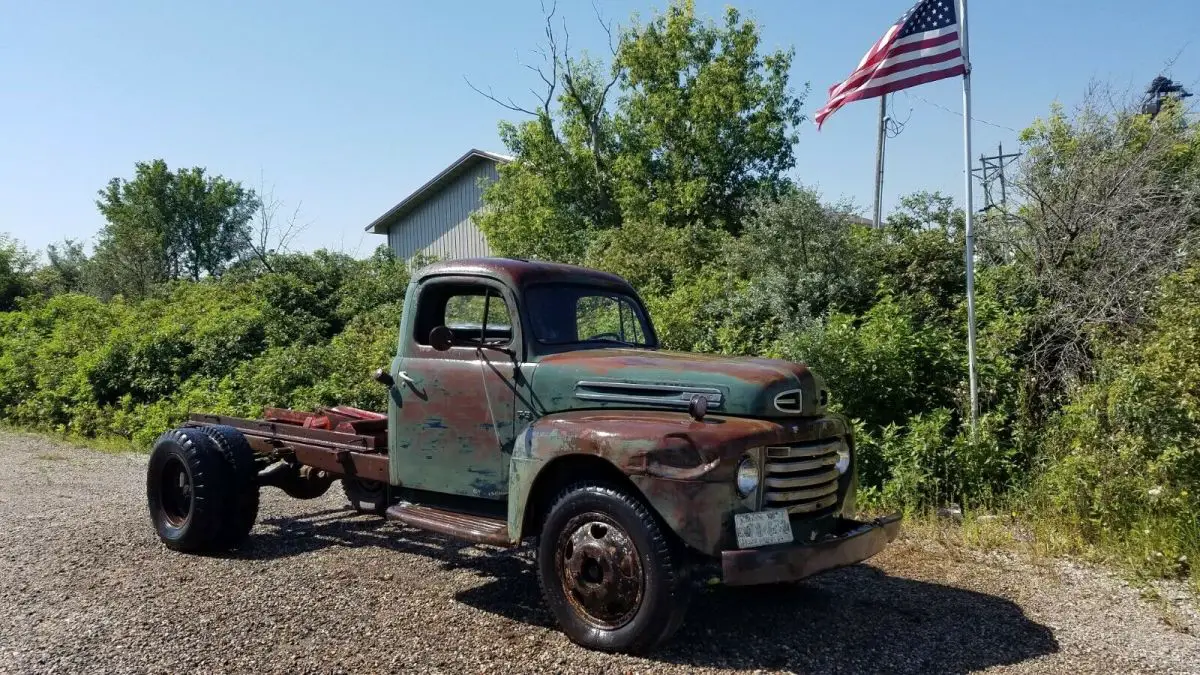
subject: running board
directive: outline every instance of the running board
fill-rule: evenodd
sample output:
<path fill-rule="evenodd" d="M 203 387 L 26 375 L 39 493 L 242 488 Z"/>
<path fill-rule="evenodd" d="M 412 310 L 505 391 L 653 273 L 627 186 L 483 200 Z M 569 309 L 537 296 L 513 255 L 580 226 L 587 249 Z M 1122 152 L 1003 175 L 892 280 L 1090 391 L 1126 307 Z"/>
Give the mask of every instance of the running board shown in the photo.
<path fill-rule="evenodd" d="M 387 509 L 386 518 L 417 528 L 430 531 L 473 542 L 509 547 L 516 545 L 509 541 L 508 525 L 504 520 L 410 503 L 401 503 Z"/>

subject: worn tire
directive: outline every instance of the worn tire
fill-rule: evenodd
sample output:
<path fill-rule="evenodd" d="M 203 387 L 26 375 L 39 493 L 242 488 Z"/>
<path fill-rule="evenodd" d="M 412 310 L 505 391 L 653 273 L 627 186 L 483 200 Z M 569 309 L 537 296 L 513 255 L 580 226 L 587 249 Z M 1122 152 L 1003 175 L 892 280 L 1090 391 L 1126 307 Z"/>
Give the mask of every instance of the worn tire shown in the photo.
<path fill-rule="evenodd" d="M 196 428 L 179 428 L 166 432 L 156 441 L 150 456 L 147 473 L 147 500 L 152 522 L 161 540 L 168 548 L 186 552 L 211 552 L 223 549 L 220 537 L 226 518 L 230 470 L 210 437 Z"/>
<path fill-rule="evenodd" d="M 538 577 L 545 601 L 569 639 L 590 649 L 643 654 L 670 638 L 682 623 L 690 594 L 681 552 L 668 531 L 644 502 L 626 490 L 608 483 L 580 482 L 563 490 L 548 511 L 540 535 L 537 554 Z M 627 556 L 591 560 L 581 550 L 608 551 L 626 550 Z M 630 580 L 637 578 L 634 567 L 640 567 L 641 586 L 635 601 L 628 601 Z M 597 599 L 596 588 L 611 589 L 604 591 L 606 599 Z M 608 618 L 589 613 L 597 608 Z M 583 605 L 593 604 L 592 610 Z"/>
<path fill-rule="evenodd" d="M 231 472 L 225 505 L 224 521 L 219 534 L 219 544 L 226 547 L 236 547 L 244 541 L 255 524 L 259 506 L 259 488 L 257 482 L 257 467 L 253 450 L 242 433 L 233 427 L 222 425 L 207 425 L 199 429 L 210 438 Z"/>
<path fill-rule="evenodd" d="M 361 513 L 371 513 L 384 516 L 388 507 L 392 505 L 389 486 L 383 482 L 349 476 L 344 476 L 341 480 L 343 491 L 352 508 Z"/>

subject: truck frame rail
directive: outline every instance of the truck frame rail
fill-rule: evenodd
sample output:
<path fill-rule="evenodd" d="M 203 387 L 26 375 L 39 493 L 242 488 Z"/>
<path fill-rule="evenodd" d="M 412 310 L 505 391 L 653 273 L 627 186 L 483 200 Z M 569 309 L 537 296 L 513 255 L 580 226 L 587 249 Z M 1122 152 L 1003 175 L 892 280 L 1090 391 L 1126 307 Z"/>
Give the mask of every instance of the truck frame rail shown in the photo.
<path fill-rule="evenodd" d="M 339 476 L 351 476 L 387 483 L 389 479 L 387 417 L 383 414 L 345 406 L 337 406 L 309 412 L 272 408 L 265 409 L 261 420 L 201 413 L 190 415 L 185 426 L 223 425 L 236 429 L 244 435 L 256 454 L 263 458 L 282 459 L 292 455 L 296 462 Z"/>

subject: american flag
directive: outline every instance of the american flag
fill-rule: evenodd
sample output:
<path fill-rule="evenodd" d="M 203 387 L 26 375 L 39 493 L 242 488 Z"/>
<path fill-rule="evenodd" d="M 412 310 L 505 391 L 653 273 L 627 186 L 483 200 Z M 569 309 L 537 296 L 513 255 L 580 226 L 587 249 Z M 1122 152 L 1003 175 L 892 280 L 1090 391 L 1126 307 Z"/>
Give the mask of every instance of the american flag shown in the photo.
<path fill-rule="evenodd" d="M 875 97 L 928 82 L 965 74 L 965 62 L 961 49 L 960 33 L 953 0 L 922 0 L 904 14 L 865 55 L 856 69 L 846 80 L 831 87 L 828 102 L 814 115 L 818 129 L 827 117 L 849 102 Z"/>

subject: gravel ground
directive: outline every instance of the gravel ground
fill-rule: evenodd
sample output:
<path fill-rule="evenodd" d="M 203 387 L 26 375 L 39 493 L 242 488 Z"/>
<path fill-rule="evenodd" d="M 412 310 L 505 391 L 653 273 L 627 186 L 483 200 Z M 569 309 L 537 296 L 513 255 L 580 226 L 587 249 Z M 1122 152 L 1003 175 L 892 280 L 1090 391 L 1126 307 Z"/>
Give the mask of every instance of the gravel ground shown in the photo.
<path fill-rule="evenodd" d="M 144 456 L 107 454 L 70 447 L 38 437 L 0 432 L 0 672 L 354 672 L 694 672 L 724 670 L 816 672 L 1200 672 L 1200 624 L 1185 598 L 1172 610 L 1097 570 L 1067 563 L 1035 564 L 1009 554 L 984 555 L 903 538 L 869 564 L 839 570 L 791 587 L 732 589 L 713 585 L 698 592 L 685 625 L 672 642 L 647 659 L 584 651 L 565 640 L 541 605 L 528 551 L 506 552 L 469 546 L 348 512 L 336 486 L 322 499 L 302 503 L 269 489 L 248 550 L 227 558 L 172 554 L 159 544 L 148 522 L 144 498 Z"/>

